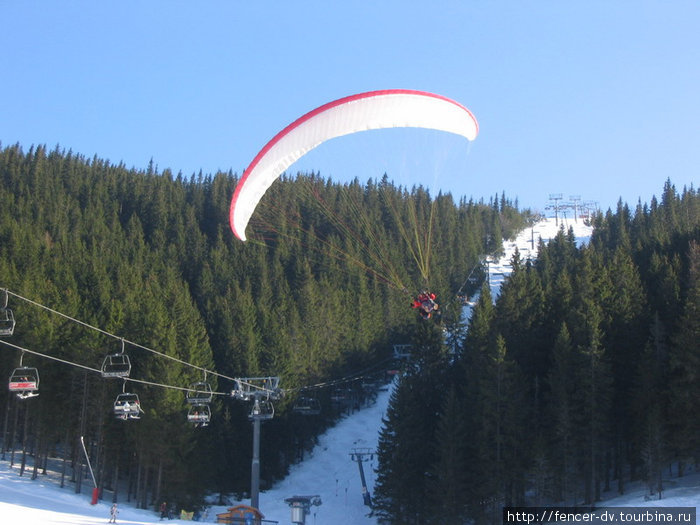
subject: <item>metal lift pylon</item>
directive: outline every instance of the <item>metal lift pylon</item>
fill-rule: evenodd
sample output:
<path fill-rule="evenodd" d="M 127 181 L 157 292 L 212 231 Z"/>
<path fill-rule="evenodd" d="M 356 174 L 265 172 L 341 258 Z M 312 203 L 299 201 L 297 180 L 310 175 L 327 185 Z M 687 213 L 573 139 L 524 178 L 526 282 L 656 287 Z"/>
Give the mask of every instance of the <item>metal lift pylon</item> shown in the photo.
<path fill-rule="evenodd" d="M 274 418 L 274 407 L 271 402 L 278 399 L 283 395 L 279 387 L 279 377 L 257 377 L 253 378 L 235 378 L 235 389 L 231 392 L 234 398 L 246 401 L 252 401 L 253 405 L 249 418 L 253 423 L 253 452 L 251 468 L 251 506 L 259 510 L 260 462 L 260 442 L 261 422 Z"/>
<path fill-rule="evenodd" d="M 374 453 L 370 448 L 353 448 L 350 454 L 352 461 L 357 461 L 362 485 L 362 492 L 364 504 L 371 508 L 372 504 L 371 495 L 368 489 L 364 473 L 363 463 L 369 459 L 373 459 Z"/>

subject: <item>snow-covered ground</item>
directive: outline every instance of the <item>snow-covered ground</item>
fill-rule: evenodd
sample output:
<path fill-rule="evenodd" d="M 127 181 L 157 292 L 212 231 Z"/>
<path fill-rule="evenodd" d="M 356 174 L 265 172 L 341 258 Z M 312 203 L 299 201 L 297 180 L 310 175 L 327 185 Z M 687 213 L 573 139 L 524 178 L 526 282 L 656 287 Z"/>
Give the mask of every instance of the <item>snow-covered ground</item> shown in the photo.
<path fill-rule="evenodd" d="M 291 511 L 284 498 L 301 495 L 319 495 L 323 504 L 313 507 L 306 519 L 307 525 L 376 525 L 376 519 L 367 516 L 369 509 L 363 503 L 358 465 L 351 460 L 350 453 L 355 448 L 376 449 L 381 420 L 387 408 L 390 391 L 380 392 L 375 404 L 345 418 L 319 438 L 319 443 L 308 459 L 292 468 L 289 476 L 271 489 L 260 494 L 260 508 L 266 519 L 284 525 L 291 523 Z M 30 480 L 31 469 L 22 477 L 18 477 L 18 466 L 10 469 L 8 461 L 0 461 L 0 524 L 45 525 L 84 525 L 103 524 L 108 522 L 110 503 L 101 502 L 94 506 L 90 505 L 89 487 L 84 494 L 76 495 L 71 487 L 60 489 L 55 475 L 39 476 L 38 480 Z M 661 500 L 650 500 L 646 497 L 647 491 L 643 484 L 628 484 L 627 495 L 616 497 L 612 494 L 604 494 L 605 506 L 648 507 L 696 507 L 700 501 L 700 473 L 693 473 L 682 478 L 672 477 L 664 481 L 665 491 Z M 534 237 L 534 248 L 540 236 L 545 242 L 557 235 L 558 227 L 553 219 L 548 219 L 519 234 L 515 241 L 504 241 L 505 255 L 498 260 L 490 262 L 492 294 L 496 296 L 504 279 L 510 272 L 509 261 L 517 245 L 523 259 L 536 256 L 531 242 Z M 125 524 L 146 524 L 159 523 L 159 516 L 153 511 L 139 510 L 128 504 L 120 503 L 117 523 Z M 592 230 L 579 221 L 564 224 L 566 228 L 571 225 L 579 243 L 588 241 Z M 364 463 L 366 480 L 371 494 L 374 488 L 376 459 Z M 224 512 L 226 507 L 211 507 L 206 521 L 215 522 L 216 513 Z M 190 523 L 180 520 L 173 520 L 166 523 L 179 524 Z M 231 504 L 250 504 L 249 499 Z M 264 439 L 265 428 L 263 424 L 262 431 Z"/>
<path fill-rule="evenodd" d="M 538 243 L 540 238 L 547 244 L 555 236 L 563 225 L 565 233 L 571 226 L 573 230 L 577 245 L 586 244 L 590 239 L 592 228 L 583 223 L 583 219 L 563 219 L 547 218 L 524 230 L 518 234 L 515 240 L 507 240 L 503 242 L 504 255 L 497 259 L 491 257 L 487 259 L 489 279 L 493 300 L 500 294 L 500 287 L 508 276 L 512 272 L 511 261 L 517 247 L 522 261 L 529 259 L 534 260 L 537 256 Z"/>
<path fill-rule="evenodd" d="M 368 517 L 369 508 L 364 505 L 358 464 L 351 460 L 350 454 L 354 448 L 376 450 L 381 420 L 388 405 L 390 391 L 380 391 L 376 403 L 345 418 L 319 438 L 319 443 L 307 460 L 300 464 L 293 466 L 287 478 L 277 484 L 273 489 L 260 493 L 260 508 L 266 519 L 284 525 L 291 523 L 291 511 L 284 499 L 294 496 L 320 495 L 322 505 L 312 506 L 306 525 L 376 524 L 376 520 Z M 0 461 L 0 525 L 11 524 L 33 525 L 44 524 L 53 525 L 57 524 L 90 525 L 108 523 L 110 503 L 101 502 L 94 506 L 90 505 L 91 492 L 88 486 L 82 495 L 75 494 L 72 485 L 63 489 L 59 488 L 58 475 L 47 474 L 31 481 L 31 467 L 20 478 L 18 464 L 10 470 L 8 461 Z M 153 511 L 140 510 L 122 502 L 119 506 L 118 524 L 143 524 L 160 523 L 158 515 Z M 363 464 L 367 483 L 371 493 L 375 478 L 376 457 Z M 211 507 L 208 512 L 207 522 L 214 522 L 217 513 L 226 512 L 226 507 Z M 250 504 L 248 499 L 229 505 Z M 192 523 L 187 521 L 173 520 L 166 523 Z M 263 423 L 262 434 L 264 439 L 265 427 Z M 31 457 L 28 466 L 33 467 Z"/>
<path fill-rule="evenodd" d="M 363 504 L 358 466 L 350 460 L 349 452 L 353 448 L 375 448 L 382 415 L 387 406 L 389 393 L 382 391 L 375 405 L 349 416 L 321 437 L 319 444 L 309 459 L 293 468 L 289 476 L 273 489 L 260 494 L 260 506 L 267 519 L 286 525 L 291 523 L 291 511 L 283 499 L 296 495 L 321 495 L 322 504 L 312 508 L 306 521 L 307 525 L 349 525 L 376 524 L 376 520 L 367 516 L 368 508 Z M 101 502 L 92 507 L 88 490 L 82 495 L 75 494 L 70 486 L 61 490 L 56 479 L 50 475 L 32 481 L 30 469 L 23 477 L 18 477 L 18 468 L 10 469 L 8 461 L 0 461 L 0 523 L 30 525 L 91 525 L 108 523 L 110 504 Z M 649 499 L 646 487 L 642 483 L 628 484 L 626 495 L 603 494 L 605 501 L 597 506 L 632 507 L 697 507 L 700 502 L 700 473 L 692 473 L 681 478 L 673 477 L 664 480 L 663 499 Z M 119 505 L 118 523 L 140 525 L 161 523 L 155 511 L 139 510 L 125 503 Z M 375 477 L 373 469 L 377 461 L 365 463 L 365 474 L 372 493 Z M 224 507 L 209 509 L 208 523 L 215 521 L 215 513 L 225 511 Z M 191 522 L 173 520 L 166 523 L 183 524 Z"/>

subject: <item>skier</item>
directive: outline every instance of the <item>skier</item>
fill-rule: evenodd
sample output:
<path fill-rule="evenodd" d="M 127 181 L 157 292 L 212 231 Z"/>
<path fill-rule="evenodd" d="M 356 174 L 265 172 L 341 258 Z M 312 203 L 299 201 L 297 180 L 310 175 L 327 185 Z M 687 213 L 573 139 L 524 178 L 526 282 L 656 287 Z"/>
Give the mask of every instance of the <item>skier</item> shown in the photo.
<path fill-rule="evenodd" d="M 110 510 L 110 518 L 109 523 L 116 523 L 116 518 L 118 514 L 118 512 L 117 503 L 113 503 Z"/>

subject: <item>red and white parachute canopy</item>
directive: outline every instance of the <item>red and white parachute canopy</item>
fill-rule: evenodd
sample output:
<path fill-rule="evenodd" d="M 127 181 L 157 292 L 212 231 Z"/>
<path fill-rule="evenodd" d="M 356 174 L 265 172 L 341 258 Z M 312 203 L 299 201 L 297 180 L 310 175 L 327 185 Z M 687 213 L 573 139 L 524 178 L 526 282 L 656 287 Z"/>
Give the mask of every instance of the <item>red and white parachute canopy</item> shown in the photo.
<path fill-rule="evenodd" d="M 472 141 L 478 135 L 478 123 L 470 111 L 461 104 L 442 96 L 422 91 L 395 89 L 369 92 L 348 96 L 326 104 L 304 115 L 285 128 L 266 144 L 249 165 L 238 184 L 231 201 L 229 222 L 233 232 L 240 240 L 245 241 L 245 229 L 259 201 L 270 186 L 288 167 L 311 150 L 327 140 L 360 131 L 398 127 L 410 127 L 434 129 L 461 135 Z"/>

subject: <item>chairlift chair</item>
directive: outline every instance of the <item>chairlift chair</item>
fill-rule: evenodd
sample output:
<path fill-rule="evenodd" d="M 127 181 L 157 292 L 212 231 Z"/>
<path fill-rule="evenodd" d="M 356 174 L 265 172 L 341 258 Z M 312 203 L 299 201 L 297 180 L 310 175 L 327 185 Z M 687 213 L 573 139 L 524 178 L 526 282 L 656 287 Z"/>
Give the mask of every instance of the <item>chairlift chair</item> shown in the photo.
<path fill-rule="evenodd" d="M 10 336 L 13 334 L 15 326 L 15 321 L 13 313 L 11 309 L 7 308 L 0 308 L 0 336 Z"/>
<path fill-rule="evenodd" d="M 293 411 L 298 414 L 311 416 L 312 415 L 319 415 L 321 411 L 321 407 L 320 403 L 318 399 L 314 397 L 300 397 L 295 403 L 293 407 Z"/>
<path fill-rule="evenodd" d="M 140 403 L 138 395 L 134 393 L 123 392 L 117 396 L 116 400 L 115 400 L 113 409 L 115 416 L 119 419 L 127 420 L 128 419 L 140 419 L 140 416 L 143 411 L 140 406 Z"/>
<path fill-rule="evenodd" d="M 197 382 L 192 384 L 187 392 L 186 399 L 187 403 L 193 405 L 202 405 L 210 403 L 213 398 L 213 393 L 210 384 L 206 382 Z"/>
<path fill-rule="evenodd" d="M 16 368 L 11 374 L 8 385 L 9 391 L 16 393 L 20 399 L 25 399 L 38 396 L 39 382 L 39 374 L 36 368 L 21 366 L 23 367 Z"/>
<path fill-rule="evenodd" d="M 347 404 L 351 402 L 353 397 L 353 391 L 348 388 L 335 388 L 331 394 L 331 402 L 338 404 Z"/>
<path fill-rule="evenodd" d="M 395 360 L 406 360 L 411 357 L 411 353 L 412 345 L 410 344 L 395 344 L 393 347 L 393 356 Z"/>
<path fill-rule="evenodd" d="M 122 353 L 118 353 L 106 356 L 102 364 L 101 371 L 102 377 L 107 378 L 123 378 L 129 376 L 131 369 L 131 364 L 128 355 Z"/>
<path fill-rule="evenodd" d="M 364 379 L 361 384 L 362 390 L 366 393 L 376 393 L 380 386 L 377 380 L 368 379 Z"/>
<path fill-rule="evenodd" d="M 260 399 L 256 397 L 250 414 L 249 415 L 249 419 L 254 420 L 254 419 L 267 420 L 274 418 L 274 406 L 270 400 L 264 399 Z"/>
<path fill-rule="evenodd" d="M 190 406 L 187 416 L 188 422 L 192 423 L 199 427 L 203 427 L 208 425 L 211 419 L 211 410 L 208 404 L 193 405 L 194 404 Z"/>
<path fill-rule="evenodd" d="M 2 300 L 0 303 L 0 336 L 9 336 L 13 334 L 15 323 L 14 316 L 12 310 L 8 308 L 8 302 L 9 294 L 7 289 L 2 289 Z"/>

